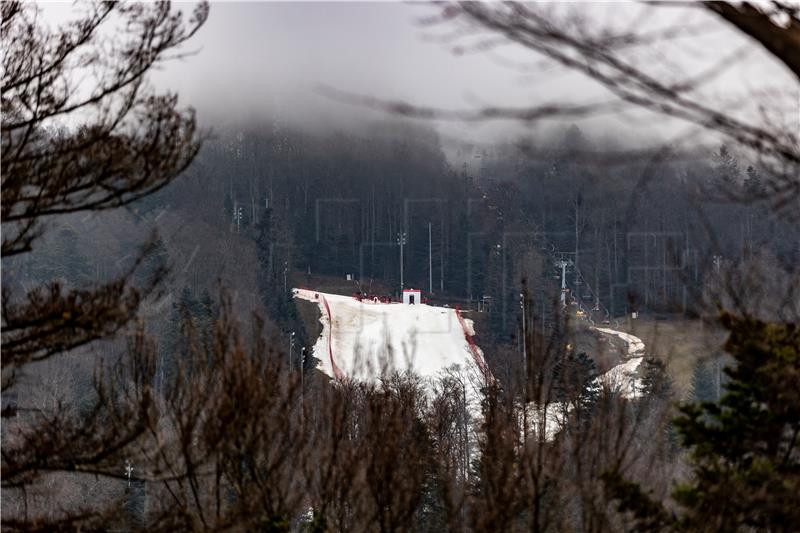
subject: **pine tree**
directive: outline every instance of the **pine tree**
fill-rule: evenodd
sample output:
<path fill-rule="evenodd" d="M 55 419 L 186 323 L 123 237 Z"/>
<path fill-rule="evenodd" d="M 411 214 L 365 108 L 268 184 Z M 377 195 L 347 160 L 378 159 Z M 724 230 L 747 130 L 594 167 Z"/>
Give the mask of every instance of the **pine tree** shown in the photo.
<path fill-rule="evenodd" d="M 800 381 L 800 329 L 796 323 L 767 323 L 754 319 L 724 314 L 721 321 L 730 333 L 725 349 L 736 361 L 724 370 L 729 378 L 724 396 L 717 402 L 693 403 L 681 408 L 682 414 L 675 422 L 683 444 L 690 452 L 691 478 L 676 489 L 674 496 L 679 508 L 673 513 L 652 499 L 636 484 L 627 481 L 615 470 L 605 476 L 607 486 L 620 502 L 620 511 L 631 511 L 636 518 L 638 531 L 795 531 L 800 521 L 800 400 L 797 385 Z"/>
<path fill-rule="evenodd" d="M 675 391 L 672 379 L 667 372 L 664 362 L 657 357 L 649 356 L 643 360 L 643 373 L 641 381 L 639 409 L 643 409 L 646 417 L 654 417 L 655 427 L 663 437 L 664 449 L 670 457 L 674 458 L 680 451 L 680 444 L 675 425 L 669 424 L 664 427 L 661 422 L 662 416 L 666 414 L 671 415 L 675 400 Z M 657 435 L 650 435 L 650 439 L 662 439 Z"/>
<path fill-rule="evenodd" d="M 744 181 L 744 188 L 746 192 L 754 198 L 757 198 L 761 196 L 766 192 L 764 188 L 760 174 L 756 168 L 752 166 L 748 166 L 746 170 L 746 177 Z"/>
<path fill-rule="evenodd" d="M 724 190 L 730 189 L 731 187 L 739 184 L 740 178 L 740 170 L 736 159 L 725 144 L 722 144 L 717 153 L 712 156 L 715 163 L 714 172 L 714 185 Z"/>
<path fill-rule="evenodd" d="M 651 356 L 644 359 L 644 370 L 642 378 L 641 391 L 643 396 L 655 397 L 660 400 L 670 401 L 674 394 L 674 389 L 672 381 L 667 372 L 664 363 L 661 359 Z"/>
<path fill-rule="evenodd" d="M 554 388 L 557 402 L 570 402 L 580 412 L 579 416 L 585 419 L 589 417 L 599 397 L 600 387 L 597 381 L 599 374 L 595 361 L 584 352 L 579 353 L 569 352 L 563 359 L 557 362 L 553 370 Z"/>
<path fill-rule="evenodd" d="M 800 379 L 800 328 L 794 323 L 766 323 L 751 319 L 725 315 L 722 322 L 731 333 L 725 347 L 737 363 L 724 370 L 729 378 L 724 396 L 718 403 L 685 406 L 676 424 L 684 442 L 692 451 L 693 479 L 678 489 L 674 496 L 687 512 L 682 521 L 687 527 L 710 528 L 719 531 L 733 531 L 741 528 L 780 531 L 794 530 L 800 522 L 800 451 L 797 440 L 800 429 L 800 396 L 796 390 Z"/>
<path fill-rule="evenodd" d="M 716 390 L 717 391 L 715 380 L 708 361 L 698 360 L 695 365 L 693 372 L 691 384 L 691 398 L 693 402 L 698 403 L 715 401 L 717 398 Z"/>

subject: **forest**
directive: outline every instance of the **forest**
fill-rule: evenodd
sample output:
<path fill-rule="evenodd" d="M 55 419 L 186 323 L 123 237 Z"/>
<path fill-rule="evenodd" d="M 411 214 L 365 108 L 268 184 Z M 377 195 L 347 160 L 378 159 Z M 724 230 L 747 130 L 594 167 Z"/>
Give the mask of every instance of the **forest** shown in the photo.
<path fill-rule="evenodd" d="M 219 232 L 235 232 L 253 241 L 275 287 L 280 289 L 284 268 L 288 268 L 288 287 L 303 285 L 310 275 L 343 279 L 351 273 L 366 289 L 372 281 L 396 296 L 400 286 L 398 233 L 407 233 L 404 261 L 405 285 L 431 289 L 432 295 L 473 307 L 489 296 L 492 340 L 503 343 L 519 333 L 518 304 L 523 282 L 540 299 L 551 299 L 560 282 L 559 258 L 571 260 L 566 286 L 600 320 L 623 317 L 633 311 L 656 316 L 700 316 L 712 280 L 724 271 L 756 261 L 779 271 L 793 268 L 800 252 L 794 228 L 763 203 L 742 200 L 762 196 L 761 171 L 722 144 L 696 153 L 634 151 L 621 148 L 605 151 L 572 124 L 534 145 L 459 146 L 458 161 L 449 161 L 434 130 L 424 125 L 388 121 L 364 126 L 365 132 L 305 133 L 276 121 L 220 131 L 199 155 L 192 176 L 149 198 L 139 210 L 156 214 L 165 209 L 183 209 L 187 218 L 199 218 L 214 223 Z"/>
<path fill-rule="evenodd" d="M 326 89 L 326 105 L 349 105 L 347 121 L 301 121 L 277 110 L 203 122 L 173 93 L 160 91 L 148 76 L 182 55 L 217 7 L 207 5 L 86 3 L 79 19 L 53 28 L 42 22 L 40 6 L 8 1 L 2 5 L 2 528 L 11 531 L 633 531 L 796 531 L 800 525 L 800 396 L 800 275 L 800 155 L 796 130 L 766 116 L 770 98 L 757 96 L 762 122 L 748 123 L 731 108 L 714 109 L 691 81 L 663 80 L 628 61 L 627 51 L 674 38 L 671 33 L 595 29 L 574 13 L 563 19 L 539 4 L 446 3 L 425 24 L 464 24 L 466 38 L 486 32 L 601 83 L 622 102 L 694 124 L 704 132 L 689 142 L 634 141 L 618 120 L 581 122 L 593 105 L 489 106 L 474 110 L 439 109 Z M 350 305 L 403 310 L 402 291 L 420 288 L 425 309 L 439 317 L 458 316 L 457 348 L 474 356 L 477 367 L 453 365 L 430 374 L 385 366 L 364 380 L 336 372 L 333 341 L 352 324 L 330 312 Z M 797 85 L 798 10 L 776 3 L 774 13 L 745 4 L 712 3 L 698 8 L 761 45 Z M 479 140 L 447 135 L 439 119 L 475 124 L 498 117 L 518 124 L 556 119 L 545 128 Z M 387 339 L 379 354 L 400 360 Z"/>

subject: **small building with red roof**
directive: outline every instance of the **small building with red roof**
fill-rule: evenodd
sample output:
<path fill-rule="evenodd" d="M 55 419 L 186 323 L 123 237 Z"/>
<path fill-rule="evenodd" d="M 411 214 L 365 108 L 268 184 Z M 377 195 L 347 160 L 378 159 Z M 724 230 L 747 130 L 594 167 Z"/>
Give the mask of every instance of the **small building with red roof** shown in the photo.
<path fill-rule="evenodd" d="M 421 290 L 417 289 L 404 289 L 402 295 L 403 299 L 403 303 L 409 305 L 413 305 L 422 303 L 422 297 Z"/>

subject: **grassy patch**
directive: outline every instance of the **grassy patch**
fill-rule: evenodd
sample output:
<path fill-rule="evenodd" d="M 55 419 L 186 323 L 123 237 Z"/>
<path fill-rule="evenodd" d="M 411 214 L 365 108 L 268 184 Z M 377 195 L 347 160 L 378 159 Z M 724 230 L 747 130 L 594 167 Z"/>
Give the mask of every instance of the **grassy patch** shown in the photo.
<path fill-rule="evenodd" d="M 693 370 L 697 361 L 703 359 L 709 359 L 713 355 L 721 352 L 726 333 L 721 328 L 698 319 L 671 319 L 659 320 L 644 318 L 623 323 L 620 329 L 640 337 L 645 344 L 647 353 L 663 360 L 667 365 L 667 370 L 674 381 L 681 398 L 685 399 L 691 389 L 691 382 Z"/>

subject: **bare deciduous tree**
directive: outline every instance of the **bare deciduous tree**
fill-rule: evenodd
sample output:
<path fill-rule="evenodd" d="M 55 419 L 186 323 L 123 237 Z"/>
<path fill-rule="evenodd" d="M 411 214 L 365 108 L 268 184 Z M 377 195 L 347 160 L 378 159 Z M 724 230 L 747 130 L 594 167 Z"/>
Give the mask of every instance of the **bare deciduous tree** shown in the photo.
<path fill-rule="evenodd" d="M 44 25 L 35 5 L 8 1 L 2 5 L 2 190 L 3 260 L 32 251 L 46 229 L 49 216 L 119 208 L 160 189 L 188 167 L 200 146 L 193 110 L 180 111 L 176 94 L 157 94 L 148 84 L 148 74 L 195 34 L 208 15 L 208 4 L 199 4 L 188 19 L 165 2 L 154 4 L 88 4 L 83 16 L 52 31 Z M 144 286 L 133 287 L 133 274 L 154 243 L 148 241 L 134 266 L 118 278 L 92 288 L 68 289 L 56 281 L 21 293 L 5 276 L 2 300 L 2 388 L 5 399 L 16 395 L 18 405 L 6 403 L 2 460 L 4 503 L 21 498 L 20 513 L 4 512 L 4 524 L 17 528 L 79 527 L 79 523 L 100 524 L 114 516 L 113 506 L 98 505 L 88 509 L 25 508 L 26 491 L 59 472 L 78 472 L 121 478 L 124 450 L 143 434 L 153 415 L 154 399 L 147 386 L 152 378 L 152 351 L 143 340 L 134 340 L 131 349 L 138 357 L 114 367 L 114 380 L 107 371 L 98 372 L 94 396 L 82 413 L 67 406 L 48 411 L 26 410 L 25 385 L 18 378 L 36 370 L 34 364 L 112 337 L 131 323 L 142 300 L 156 289 L 165 271 L 158 268 Z M 130 381 L 143 386 L 131 388 Z"/>

